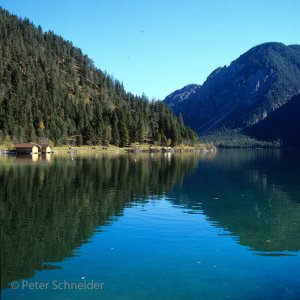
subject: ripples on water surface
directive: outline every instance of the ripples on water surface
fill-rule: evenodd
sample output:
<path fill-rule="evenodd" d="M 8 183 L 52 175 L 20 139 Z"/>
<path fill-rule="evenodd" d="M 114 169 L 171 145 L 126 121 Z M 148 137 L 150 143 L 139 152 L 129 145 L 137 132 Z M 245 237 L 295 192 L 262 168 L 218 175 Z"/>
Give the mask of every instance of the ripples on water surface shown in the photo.
<path fill-rule="evenodd" d="M 220 151 L 216 156 L 193 154 L 167 155 L 104 155 L 85 157 L 53 157 L 34 161 L 30 158 L 0 157 L 1 259 L 1 299 L 200 299 L 300 299 L 300 156 L 295 151 L 242 150 Z M 52 280 L 58 283 L 82 283 L 97 282 L 103 284 L 101 290 L 84 290 L 65 288 L 56 290 Z M 49 283 L 47 289 L 27 288 L 29 283 Z M 13 290 L 10 285 L 12 281 L 18 287 Z"/>

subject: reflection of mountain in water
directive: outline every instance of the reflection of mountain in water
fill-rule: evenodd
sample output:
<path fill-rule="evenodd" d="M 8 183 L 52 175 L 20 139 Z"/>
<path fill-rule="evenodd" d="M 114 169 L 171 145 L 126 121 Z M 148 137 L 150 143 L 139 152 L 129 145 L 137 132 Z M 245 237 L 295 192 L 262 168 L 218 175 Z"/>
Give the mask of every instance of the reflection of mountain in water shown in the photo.
<path fill-rule="evenodd" d="M 185 175 L 197 166 L 198 157 L 193 155 L 185 155 L 166 157 L 161 155 L 152 157 L 144 156 L 104 156 L 97 158 L 77 158 L 73 161 L 65 158 L 55 158 L 50 165 L 46 163 L 32 163 L 23 161 L 3 162 L 0 168 L 0 174 L 1 240 L 1 287 L 5 287 L 9 281 L 33 276 L 36 270 L 55 267 L 44 263 L 61 261 L 73 255 L 73 250 L 89 239 L 97 227 L 104 225 L 114 216 L 122 214 L 122 210 L 135 199 L 146 202 L 149 196 L 161 195 L 169 191 L 174 184 L 181 184 Z"/>
<path fill-rule="evenodd" d="M 192 177 L 188 177 L 181 189 L 187 194 L 187 200 L 183 201 L 191 210 L 201 210 L 215 226 L 223 228 L 229 231 L 238 238 L 240 244 L 248 246 L 257 251 L 268 252 L 300 251 L 300 202 L 299 175 L 300 160 L 296 153 L 288 152 L 256 150 L 246 151 L 230 151 L 220 152 L 212 163 L 204 161 Z"/>
<path fill-rule="evenodd" d="M 298 183 L 299 177 L 300 157 L 290 152 L 286 153 L 278 151 L 231 151 L 219 152 L 213 159 L 201 159 L 198 167 L 199 156 L 188 154 L 165 156 L 161 155 L 121 156 L 102 156 L 98 158 L 76 158 L 72 161 L 65 158 L 54 158 L 51 162 L 8 159 L 1 162 L 0 173 L 1 251 L 1 286 L 5 287 L 10 281 L 33 276 L 36 270 L 55 268 L 51 263 L 60 261 L 75 254 L 74 250 L 90 239 L 97 227 L 106 225 L 116 217 L 122 215 L 123 209 L 137 202 L 143 202 L 153 197 L 167 193 L 170 200 L 191 209 L 191 213 L 200 211 L 205 214 L 211 224 L 224 229 L 237 238 L 239 243 L 264 254 L 273 255 L 288 251 L 300 251 L 300 188 Z M 193 171 L 192 175 L 185 176 Z"/>

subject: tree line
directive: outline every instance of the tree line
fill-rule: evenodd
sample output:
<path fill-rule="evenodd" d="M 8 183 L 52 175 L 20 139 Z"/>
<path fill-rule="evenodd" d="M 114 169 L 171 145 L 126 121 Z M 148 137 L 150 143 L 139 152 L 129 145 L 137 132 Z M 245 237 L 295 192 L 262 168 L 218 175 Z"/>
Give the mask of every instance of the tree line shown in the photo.
<path fill-rule="evenodd" d="M 27 19 L 20 19 L 0 8 L 0 143 L 6 140 L 11 140 L 15 142 L 37 142 L 43 140 L 52 141 L 55 145 L 68 144 L 100 144 L 105 145 L 112 144 L 123 147 L 135 142 L 142 143 L 146 141 L 157 143 L 162 145 L 195 144 L 198 138 L 195 132 L 190 128 L 185 126 L 181 116 L 176 117 L 166 105 L 159 101 L 150 101 L 145 95 L 139 96 L 126 92 L 121 82 L 95 67 L 93 61 L 78 48 L 74 47 L 71 42 L 65 40 L 51 31 L 44 32 L 40 26 L 36 27 Z"/>

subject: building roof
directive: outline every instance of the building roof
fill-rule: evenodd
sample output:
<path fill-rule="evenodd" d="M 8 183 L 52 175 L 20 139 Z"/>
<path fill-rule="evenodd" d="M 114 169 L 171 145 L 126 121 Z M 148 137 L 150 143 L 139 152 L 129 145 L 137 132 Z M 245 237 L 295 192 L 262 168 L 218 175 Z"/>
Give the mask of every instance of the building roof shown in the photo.
<path fill-rule="evenodd" d="M 36 144 L 26 143 L 19 143 L 21 144 L 17 144 L 16 143 L 15 148 L 31 148 L 35 146 L 39 147 L 40 146 Z"/>

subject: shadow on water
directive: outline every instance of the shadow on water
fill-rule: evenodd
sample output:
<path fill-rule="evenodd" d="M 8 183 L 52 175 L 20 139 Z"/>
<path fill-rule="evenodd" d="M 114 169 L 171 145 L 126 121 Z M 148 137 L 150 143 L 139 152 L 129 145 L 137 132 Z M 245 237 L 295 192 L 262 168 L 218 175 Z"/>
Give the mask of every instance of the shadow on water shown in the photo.
<path fill-rule="evenodd" d="M 149 198 L 165 194 L 171 190 L 174 185 L 181 185 L 185 176 L 197 166 L 198 155 L 174 155 L 170 156 L 160 155 L 101 155 L 97 157 L 39 157 L 23 156 L 0 158 L 0 193 L 1 225 L 1 288 L 7 287 L 8 283 L 16 279 L 33 277 L 37 270 L 58 268 L 49 262 L 59 262 L 74 255 L 74 250 L 90 240 L 96 228 L 109 224 L 115 216 L 121 216 L 124 208 L 132 205 L 136 202 L 146 202 Z"/>
<path fill-rule="evenodd" d="M 184 185 L 180 188 L 185 194 L 185 200 L 175 196 L 180 193 L 176 188 L 173 192 L 174 203 L 187 206 L 192 214 L 199 211 L 207 216 L 208 221 L 214 226 L 224 229 L 229 233 L 223 234 L 234 236 L 239 244 L 250 247 L 250 250 L 256 251 L 256 255 L 272 256 L 291 255 L 295 252 L 300 250 L 300 192 L 299 179 L 300 158 L 298 153 L 294 151 L 266 150 L 226 150 L 220 151 L 213 161 L 203 161 L 201 165 L 193 175 L 186 178 Z"/>

